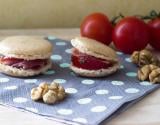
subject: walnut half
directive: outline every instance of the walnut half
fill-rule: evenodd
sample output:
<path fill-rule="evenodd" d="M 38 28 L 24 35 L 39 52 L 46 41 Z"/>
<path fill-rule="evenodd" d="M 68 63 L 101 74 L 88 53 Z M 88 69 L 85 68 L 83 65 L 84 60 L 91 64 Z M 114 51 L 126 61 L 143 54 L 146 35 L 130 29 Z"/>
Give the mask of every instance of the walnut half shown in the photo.
<path fill-rule="evenodd" d="M 154 70 L 149 74 L 149 78 L 150 82 L 155 83 L 156 83 L 160 82 L 160 68 L 158 68 Z"/>
<path fill-rule="evenodd" d="M 133 52 L 133 55 L 132 53 L 131 58 L 132 62 L 136 64 L 140 67 L 142 67 L 142 66 L 151 64 L 159 66 L 160 64 L 160 62 L 157 57 L 152 54 L 149 50 L 140 50 L 142 51 L 137 51 Z"/>
<path fill-rule="evenodd" d="M 142 81 L 146 80 L 150 80 L 150 82 L 155 83 L 160 82 L 160 67 L 150 64 L 151 65 L 146 65 L 139 69 L 138 72 L 138 79 Z"/>
<path fill-rule="evenodd" d="M 57 83 L 54 83 L 54 82 L 50 84 L 46 83 L 41 83 L 37 88 L 33 88 L 31 91 L 31 99 L 35 101 L 42 100 L 43 100 L 44 103 L 49 104 L 53 104 L 59 101 L 62 101 L 65 97 L 66 96 L 65 89 L 62 87 L 64 86 L 62 86 Z"/>

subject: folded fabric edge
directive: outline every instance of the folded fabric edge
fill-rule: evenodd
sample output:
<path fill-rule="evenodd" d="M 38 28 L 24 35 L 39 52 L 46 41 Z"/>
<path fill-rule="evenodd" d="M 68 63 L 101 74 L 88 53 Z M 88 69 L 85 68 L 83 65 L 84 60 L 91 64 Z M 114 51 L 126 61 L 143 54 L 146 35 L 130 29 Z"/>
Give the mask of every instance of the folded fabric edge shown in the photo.
<path fill-rule="evenodd" d="M 152 93 L 152 92 L 160 88 L 160 85 L 156 86 L 158 87 L 153 88 L 149 91 L 143 94 L 143 96 L 141 96 L 135 99 L 129 101 L 123 104 L 116 110 L 114 110 L 116 111 L 112 113 L 105 121 L 105 119 L 99 124 L 103 124 L 102 125 L 107 122 L 108 122 L 114 118 L 118 115 L 119 115 L 125 111 L 133 105 L 137 103 L 143 99 L 143 98 L 148 97 L 146 96 Z"/>
<path fill-rule="evenodd" d="M 20 107 L 17 107 L 9 104 L 5 104 L 2 102 L 0 102 L 0 105 L 4 106 L 8 108 L 10 108 L 16 111 L 19 111 L 29 113 L 32 115 L 34 115 L 38 117 L 44 118 L 48 120 L 53 120 L 53 121 L 62 123 L 70 125 L 86 125 L 75 121 L 70 121 L 66 119 L 57 118 L 53 118 L 55 117 L 45 115 L 38 113 L 33 112 Z"/>

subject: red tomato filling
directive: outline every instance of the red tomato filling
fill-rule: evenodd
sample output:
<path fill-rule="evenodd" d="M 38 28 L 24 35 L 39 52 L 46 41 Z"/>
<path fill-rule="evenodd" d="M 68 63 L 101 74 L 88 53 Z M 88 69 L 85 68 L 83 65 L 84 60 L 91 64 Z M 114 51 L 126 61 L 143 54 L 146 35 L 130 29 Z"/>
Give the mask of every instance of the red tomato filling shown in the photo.
<path fill-rule="evenodd" d="M 71 55 L 71 60 L 73 65 L 79 68 L 90 70 L 93 70 L 106 69 L 114 65 L 112 64 L 114 63 L 107 61 L 107 60 L 94 57 L 81 52 L 76 49 L 73 49 L 72 56 Z"/>
<path fill-rule="evenodd" d="M 9 57 L 0 57 L 0 63 L 4 64 L 5 65 L 11 66 L 19 69 L 26 69 L 24 70 L 30 69 L 37 70 L 44 66 L 45 65 L 47 65 L 48 61 L 48 59 L 42 59 L 28 60 L 20 59 Z"/>

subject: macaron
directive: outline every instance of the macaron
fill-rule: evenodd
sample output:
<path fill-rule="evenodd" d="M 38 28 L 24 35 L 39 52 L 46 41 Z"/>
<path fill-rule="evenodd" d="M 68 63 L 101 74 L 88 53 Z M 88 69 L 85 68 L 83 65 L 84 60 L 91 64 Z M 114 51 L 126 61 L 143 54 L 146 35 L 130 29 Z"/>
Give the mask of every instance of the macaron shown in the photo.
<path fill-rule="evenodd" d="M 43 39 L 26 36 L 14 36 L 6 38 L 0 42 L 0 55 L 1 53 L 0 60 L 0 72 L 13 76 L 21 77 L 25 77 L 37 75 L 42 73 L 51 68 L 52 63 L 50 57 L 52 53 L 53 49 L 53 46 L 48 41 Z"/>
<path fill-rule="evenodd" d="M 71 60 L 71 69 L 77 74 L 81 76 L 90 77 L 103 77 L 111 74 L 117 71 L 119 67 L 119 62 L 115 51 L 111 48 L 95 40 L 89 38 L 83 37 L 76 37 L 76 38 L 71 40 L 71 43 L 73 47 L 72 49 Z"/>

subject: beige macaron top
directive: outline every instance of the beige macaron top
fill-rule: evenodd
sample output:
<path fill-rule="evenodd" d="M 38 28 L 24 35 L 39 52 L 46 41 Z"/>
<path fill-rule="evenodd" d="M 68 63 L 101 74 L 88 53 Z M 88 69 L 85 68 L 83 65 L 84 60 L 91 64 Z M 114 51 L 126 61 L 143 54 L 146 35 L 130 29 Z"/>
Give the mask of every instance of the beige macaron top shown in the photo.
<path fill-rule="evenodd" d="M 116 53 L 113 49 L 95 40 L 89 38 L 83 37 L 76 37 L 76 38 L 71 40 L 71 42 L 72 46 L 79 50 L 79 51 L 87 54 L 90 55 L 94 56 L 98 58 L 101 58 L 109 60 L 118 61 Z"/>
<path fill-rule="evenodd" d="M 24 59 L 28 60 L 39 59 L 46 59 L 50 57 L 52 53 L 53 47 L 48 41 L 43 39 L 37 38 L 26 36 L 13 36 L 5 39 L 0 42 L 0 54 L 4 55 L 5 56 L 11 57 Z"/>

